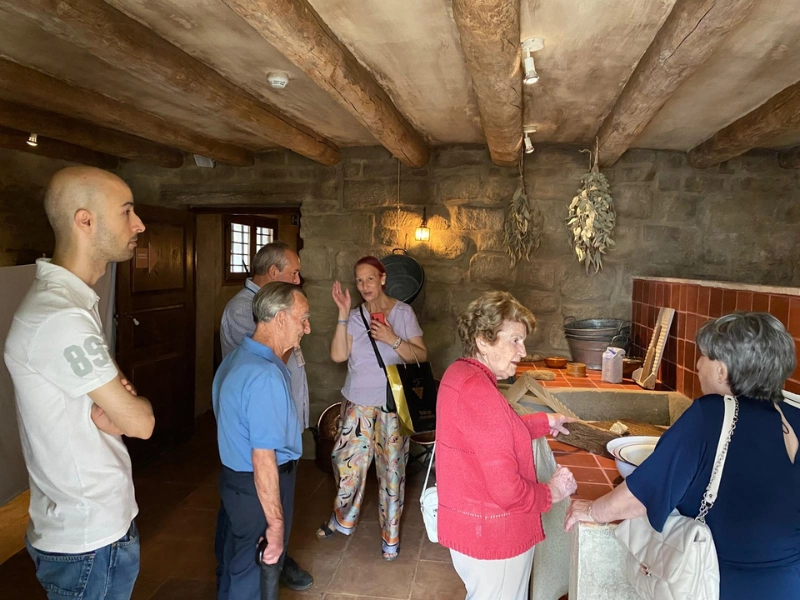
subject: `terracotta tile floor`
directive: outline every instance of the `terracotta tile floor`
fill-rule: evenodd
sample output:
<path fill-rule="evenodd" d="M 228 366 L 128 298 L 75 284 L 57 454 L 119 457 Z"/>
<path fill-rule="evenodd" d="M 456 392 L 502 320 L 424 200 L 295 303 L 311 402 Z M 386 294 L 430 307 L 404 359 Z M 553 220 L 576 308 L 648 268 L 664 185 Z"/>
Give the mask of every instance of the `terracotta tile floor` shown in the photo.
<path fill-rule="evenodd" d="M 362 521 L 354 536 L 339 536 L 320 542 L 314 534 L 317 527 L 329 514 L 335 489 L 332 476 L 317 469 L 313 461 L 303 460 L 298 473 L 295 518 L 290 546 L 291 555 L 316 578 L 314 586 L 306 592 L 282 591 L 281 599 L 316 600 L 454 600 L 465 597 L 465 589 L 452 566 L 448 549 L 427 540 L 418 502 L 426 471 L 417 463 L 410 463 L 402 528 L 402 553 L 396 561 L 388 563 L 381 558 L 378 532 L 377 485 L 373 476 L 368 482 Z M 163 455 L 160 460 L 136 473 L 136 488 L 140 511 L 138 522 L 142 538 L 142 557 L 141 570 L 133 596 L 133 600 L 215 600 L 213 540 L 219 499 L 215 484 L 219 468 L 213 419 L 207 417 L 198 421 L 195 435 L 188 443 Z M 592 499 L 609 491 L 622 480 L 612 461 L 549 439 L 558 463 L 571 467 L 579 483 L 576 497 Z M 37 600 L 46 598 L 35 580 L 32 563 L 23 549 L 0 565 L 1 598 Z M 22 530 L 0 521 L 0 542 L 23 548 Z"/>
<path fill-rule="evenodd" d="M 381 558 L 377 508 L 377 485 L 373 477 L 368 483 L 362 522 L 352 537 L 337 535 L 331 540 L 318 541 L 313 532 L 329 515 L 334 492 L 333 477 L 317 469 L 312 461 L 303 460 L 298 473 L 295 518 L 290 546 L 291 555 L 316 578 L 314 586 L 305 593 L 282 590 L 281 600 L 372 600 L 395 599 L 420 600 L 452 600 L 463 598 L 466 592 L 451 563 L 448 550 L 426 539 L 418 500 L 426 473 L 418 463 L 410 464 L 402 528 L 402 553 L 396 561 L 388 563 Z M 195 435 L 190 441 L 164 455 L 154 464 L 136 472 L 135 482 L 140 511 L 138 522 L 142 539 L 142 557 L 141 570 L 133 596 L 134 600 L 214 600 L 215 593 L 213 541 L 218 503 L 216 480 L 219 469 L 213 419 L 206 417 L 198 421 Z M 35 579 L 32 564 L 24 548 L 0 565 L 0 598 L 12 600 L 37 600 L 46 598 Z M 23 548 L 20 528 L 6 527 L 0 520 L 0 538 L 13 537 L 8 543 Z"/>

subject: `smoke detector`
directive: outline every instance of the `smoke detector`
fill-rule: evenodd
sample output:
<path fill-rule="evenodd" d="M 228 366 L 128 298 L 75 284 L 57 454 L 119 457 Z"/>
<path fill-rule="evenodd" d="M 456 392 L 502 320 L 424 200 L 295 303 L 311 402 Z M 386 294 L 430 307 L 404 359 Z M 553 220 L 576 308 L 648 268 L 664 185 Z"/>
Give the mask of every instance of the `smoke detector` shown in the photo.
<path fill-rule="evenodd" d="M 288 73 L 281 71 L 272 71 L 267 74 L 267 80 L 269 84 L 272 88 L 278 89 L 282 89 L 286 87 L 289 81 Z"/>

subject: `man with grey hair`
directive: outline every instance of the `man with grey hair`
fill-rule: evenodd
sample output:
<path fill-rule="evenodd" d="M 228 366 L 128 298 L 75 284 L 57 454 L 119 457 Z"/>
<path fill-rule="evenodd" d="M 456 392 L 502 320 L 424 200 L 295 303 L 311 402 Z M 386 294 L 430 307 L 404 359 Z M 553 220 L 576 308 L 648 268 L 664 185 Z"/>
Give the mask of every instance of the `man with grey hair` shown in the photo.
<path fill-rule="evenodd" d="M 223 358 L 227 356 L 242 343 L 243 339 L 252 335 L 256 328 L 252 306 L 255 295 L 262 286 L 274 281 L 279 281 L 298 285 L 300 281 L 300 260 L 298 254 L 284 242 L 278 241 L 264 246 L 257 252 L 253 261 L 253 277 L 247 279 L 242 289 L 229 301 L 224 310 L 221 322 L 220 333 L 221 346 Z M 291 377 L 291 392 L 303 430 L 309 427 L 309 396 L 304 357 L 300 345 L 287 351 L 286 355 L 281 357 L 286 365 Z M 288 588 L 298 591 L 309 589 L 313 584 L 313 577 L 299 566 L 291 557 L 287 557 L 283 565 L 282 581 Z M 222 530 L 223 520 L 227 517 L 221 507 L 218 519 L 218 530 Z M 218 563 L 221 564 L 221 542 L 219 538 L 215 544 Z"/>
<path fill-rule="evenodd" d="M 223 467 L 219 486 L 223 510 L 227 517 L 227 523 L 218 523 L 217 538 L 221 552 L 218 585 L 218 600 L 254 600 L 278 597 L 277 576 L 272 580 L 260 579 L 259 568 L 253 558 L 260 540 L 266 538 L 266 546 L 257 557 L 263 565 L 282 565 L 291 529 L 297 461 L 302 454 L 301 425 L 290 392 L 290 375 L 281 358 L 285 353 L 298 346 L 303 335 L 310 333 L 308 302 L 300 288 L 286 282 L 271 282 L 260 288 L 253 299 L 252 312 L 256 325 L 255 331 L 224 359 L 215 376 L 212 390 L 213 408 L 217 420 L 218 446 Z"/>
<path fill-rule="evenodd" d="M 138 235 L 146 229 L 134 210 L 131 190 L 117 175 L 95 168 L 70 167 L 55 173 L 45 194 L 45 211 L 57 239 L 52 260 L 38 259 L 35 280 L 15 315 L 5 344 L 5 361 L 14 384 L 21 441 L 30 482 L 30 519 L 25 542 L 35 565 L 37 578 L 51 598 L 67 595 L 86 599 L 129 600 L 139 571 L 140 546 L 134 518 L 138 514 L 129 455 L 121 435 L 149 439 L 155 425 L 150 401 L 138 395 L 111 358 L 98 311 L 98 296 L 91 287 L 105 274 L 108 264 L 132 259 Z"/>
<path fill-rule="evenodd" d="M 223 359 L 240 345 L 245 337 L 252 335 L 256 327 L 253 319 L 252 304 L 254 296 L 263 285 L 275 281 L 280 281 L 299 285 L 301 264 L 298 254 L 285 243 L 278 241 L 265 245 L 257 252 L 253 261 L 253 276 L 246 279 L 244 286 L 226 305 L 221 319 L 220 338 Z M 298 345 L 283 358 L 291 375 L 293 398 L 296 404 L 303 429 L 309 427 L 309 400 L 308 387 L 302 352 Z"/>

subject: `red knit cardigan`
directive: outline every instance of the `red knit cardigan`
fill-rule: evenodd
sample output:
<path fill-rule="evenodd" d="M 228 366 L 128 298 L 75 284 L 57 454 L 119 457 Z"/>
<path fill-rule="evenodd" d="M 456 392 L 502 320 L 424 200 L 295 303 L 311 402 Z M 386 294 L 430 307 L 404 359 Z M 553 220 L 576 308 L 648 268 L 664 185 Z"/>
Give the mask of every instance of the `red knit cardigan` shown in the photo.
<path fill-rule="evenodd" d="M 550 427 L 545 413 L 538 413 L 520 418 L 510 407 L 497 387 L 496 378 L 488 368 L 475 359 L 459 359 L 447 369 L 442 379 L 438 394 L 435 462 L 439 504 L 438 513 L 438 538 L 442 545 L 474 558 L 487 560 L 511 558 L 523 553 L 545 538 L 540 514 L 551 508 L 551 494 L 548 486 L 537 482 L 531 440 L 547 434 Z"/>

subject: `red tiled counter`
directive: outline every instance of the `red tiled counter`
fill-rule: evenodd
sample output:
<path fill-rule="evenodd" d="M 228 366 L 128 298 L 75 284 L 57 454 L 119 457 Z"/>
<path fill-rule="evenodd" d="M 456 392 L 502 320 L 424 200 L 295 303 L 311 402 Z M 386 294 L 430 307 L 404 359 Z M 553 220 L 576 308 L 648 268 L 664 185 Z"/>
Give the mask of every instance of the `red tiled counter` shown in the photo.
<path fill-rule="evenodd" d="M 542 370 L 549 371 L 554 374 L 555 379 L 551 381 L 539 380 L 539 382 L 546 387 L 611 389 L 626 390 L 644 390 L 630 378 L 623 378 L 622 382 L 618 384 L 607 383 L 601 380 L 601 371 L 591 370 L 586 371 L 586 377 L 568 377 L 566 373 L 566 368 L 559 369 L 547 367 L 543 361 L 535 363 L 537 370 Z M 657 382 L 656 391 L 669 389 Z M 517 371 L 518 375 L 525 371 Z"/>
<path fill-rule="evenodd" d="M 558 465 L 568 467 L 573 474 L 579 487 L 573 498 L 593 500 L 609 492 L 623 481 L 623 479 L 616 468 L 614 460 L 588 452 L 548 438 L 548 442 Z"/>

